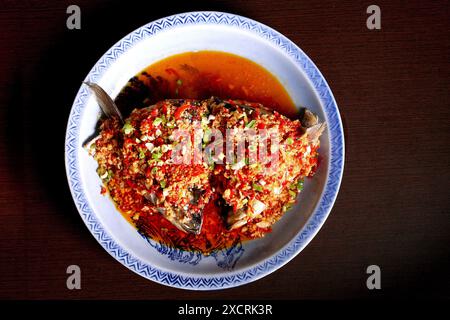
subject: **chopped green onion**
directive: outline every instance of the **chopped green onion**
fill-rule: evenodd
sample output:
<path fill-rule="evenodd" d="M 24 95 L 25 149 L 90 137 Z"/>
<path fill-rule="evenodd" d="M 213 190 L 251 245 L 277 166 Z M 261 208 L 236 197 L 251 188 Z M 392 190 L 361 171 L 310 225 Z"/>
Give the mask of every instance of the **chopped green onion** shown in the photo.
<path fill-rule="evenodd" d="M 254 182 L 252 186 L 253 188 L 253 189 L 259 192 L 263 192 L 263 187 L 260 185 L 255 183 Z"/>
<path fill-rule="evenodd" d="M 104 167 L 100 167 L 100 166 L 97 168 L 97 172 L 100 177 L 106 173 L 106 169 Z"/>
<path fill-rule="evenodd" d="M 153 167 L 151 170 L 152 175 L 153 174 L 156 174 L 158 170 L 158 168 L 157 167 Z"/>
<path fill-rule="evenodd" d="M 290 137 L 289 136 L 286 140 L 287 144 L 289 145 L 293 144 L 294 140 Z"/>
<path fill-rule="evenodd" d="M 153 125 L 156 126 L 157 126 L 163 122 L 163 119 L 158 117 L 153 121 Z"/>
<path fill-rule="evenodd" d="M 178 79 L 176 82 L 177 85 L 180 86 L 184 83 L 183 82 L 181 79 Z"/>
<path fill-rule="evenodd" d="M 144 159 L 145 157 L 145 151 L 142 149 L 140 149 L 139 153 L 139 157 L 140 159 Z"/>
<path fill-rule="evenodd" d="M 206 129 L 203 136 L 203 141 L 205 144 L 209 142 L 210 141 L 211 131 L 210 129 Z"/>
<path fill-rule="evenodd" d="M 255 126 L 256 122 L 256 120 L 252 120 L 245 126 L 248 128 L 253 128 Z"/>
<path fill-rule="evenodd" d="M 297 189 L 298 191 L 302 191 L 304 186 L 304 184 L 303 180 L 300 180 L 297 184 Z"/>
<path fill-rule="evenodd" d="M 205 153 L 207 165 L 208 164 L 214 163 L 214 160 L 212 156 L 212 152 L 207 152 L 208 153 Z"/>
<path fill-rule="evenodd" d="M 152 159 L 159 160 L 161 158 L 162 154 L 161 152 L 156 152 L 152 154 Z"/>
<path fill-rule="evenodd" d="M 290 193 L 291 197 L 295 198 L 297 195 L 297 193 L 295 191 L 289 190 L 289 195 Z"/>
<path fill-rule="evenodd" d="M 113 174 L 112 170 L 106 170 L 103 168 L 101 168 L 98 172 L 100 176 L 100 178 L 106 182 L 110 182 L 108 181 L 112 178 Z"/>
<path fill-rule="evenodd" d="M 135 130 L 133 126 L 129 123 L 128 122 L 124 124 L 123 129 L 125 134 L 129 134 Z"/>
<path fill-rule="evenodd" d="M 249 165 L 251 167 L 249 168 L 256 169 L 256 171 L 260 171 L 261 167 L 261 165 L 257 162 L 255 162 Z"/>
<path fill-rule="evenodd" d="M 166 181 L 164 180 L 163 179 L 160 183 L 161 188 L 165 188 L 166 186 Z"/>

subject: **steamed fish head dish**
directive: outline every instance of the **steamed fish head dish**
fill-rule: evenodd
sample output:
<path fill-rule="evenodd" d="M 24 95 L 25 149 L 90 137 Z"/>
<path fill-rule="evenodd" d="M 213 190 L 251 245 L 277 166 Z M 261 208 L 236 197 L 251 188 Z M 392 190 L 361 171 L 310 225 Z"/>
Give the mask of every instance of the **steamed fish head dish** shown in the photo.
<path fill-rule="evenodd" d="M 144 234 L 152 238 L 186 250 L 197 250 L 206 253 L 223 248 L 238 241 L 263 237 L 290 207 L 303 187 L 304 179 L 313 175 L 318 165 L 319 138 L 325 127 L 313 113 L 306 109 L 302 111 L 300 119 L 292 120 L 257 103 L 235 100 L 221 100 L 215 97 L 205 100 L 174 99 L 161 101 L 151 106 L 133 110 L 123 124 L 118 117 L 110 117 L 102 122 L 100 135 L 92 142 L 88 149 L 98 163 L 98 173 L 105 185 L 103 192 L 107 191 L 121 212 Z"/>
<path fill-rule="evenodd" d="M 100 133 L 85 146 L 98 163 L 97 172 L 103 183 L 101 193 L 109 195 L 125 218 L 136 227 L 142 235 L 171 247 L 209 254 L 213 251 L 231 247 L 242 241 L 264 237 L 284 214 L 296 214 L 288 211 L 303 188 L 305 178 L 313 176 L 319 164 L 320 137 L 327 125 L 308 109 L 302 109 L 297 115 L 288 109 L 290 99 L 283 87 L 273 76 L 254 63 L 239 57 L 219 52 L 199 52 L 178 55 L 151 66 L 139 75 L 133 78 L 114 101 L 97 85 L 86 83 L 94 92 L 106 118 L 100 120 Z"/>

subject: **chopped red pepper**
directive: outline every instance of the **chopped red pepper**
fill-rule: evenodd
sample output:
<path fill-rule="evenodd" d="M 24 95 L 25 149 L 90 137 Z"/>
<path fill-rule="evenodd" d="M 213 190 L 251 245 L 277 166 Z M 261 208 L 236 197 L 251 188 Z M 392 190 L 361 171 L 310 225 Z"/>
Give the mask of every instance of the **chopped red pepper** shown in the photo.
<path fill-rule="evenodd" d="M 127 185 L 132 188 L 136 188 L 137 186 L 135 183 L 130 180 L 126 180 Z"/>
<path fill-rule="evenodd" d="M 185 104 L 181 106 L 177 108 L 177 109 L 174 114 L 174 116 L 176 120 L 180 119 L 183 112 L 187 110 L 190 106 L 189 104 Z"/>
<path fill-rule="evenodd" d="M 164 140 L 160 137 L 158 137 L 155 141 L 155 146 L 162 146 L 160 145 L 164 144 Z"/>

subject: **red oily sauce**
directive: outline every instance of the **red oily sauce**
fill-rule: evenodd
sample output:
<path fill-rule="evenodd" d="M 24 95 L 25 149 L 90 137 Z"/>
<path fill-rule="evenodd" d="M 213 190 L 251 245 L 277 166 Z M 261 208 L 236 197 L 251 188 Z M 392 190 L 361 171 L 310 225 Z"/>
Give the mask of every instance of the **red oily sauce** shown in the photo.
<path fill-rule="evenodd" d="M 153 104 L 159 100 L 174 98 L 204 99 L 214 96 L 224 99 L 239 99 L 254 102 L 258 102 L 289 117 L 295 117 L 297 111 L 293 102 L 289 95 L 278 79 L 263 67 L 245 58 L 232 54 L 215 51 L 198 51 L 174 55 L 152 64 L 139 74 L 132 78 L 116 99 L 117 104 L 124 114 L 133 109 Z M 137 227 L 139 231 L 154 240 L 167 245 L 185 250 L 194 250 L 206 253 L 229 247 L 242 240 L 237 231 L 227 231 L 222 210 L 215 199 L 208 204 L 204 211 L 202 231 L 199 235 L 189 234 L 179 230 L 161 215 L 141 212 L 137 221 L 133 219 L 134 214 L 122 214 Z"/>
<path fill-rule="evenodd" d="M 288 117 L 292 118 L 297 116 L 297 110 L 291 98 L 279 80 L 263 67 L 248 59 L 233 54 L 216 51 L 200 51 L 196 52 L 188 52 L 174 55 L 154 63 L 130 80 L 128 84 L 119 95 L 116 101 L 119 107 L 130 112 L 134 108 L 156 103 L 161 100 L 170 98 L 205 99 L 216 96 L 222 99 L 237 99 L 260 103 L 279 112 Z M 140 104 L 145 99 L 144 105 Z"/>
<path fill-rule="evenodd" d="M 179 230 L 161 215 L 155 214 L 145 214 L 140 216 L 139 220 L 135 223 L 140 232 L 154 240 L 169 246 L 192 251 L 199 251 L 207 254 L 215 250 L 231 247 L 238 242 L 243 240 L 237 230 L 229 231 L 226 229 L 224 221 L 219 208 L 212 200 L 205 208 L 203 215 L 203 225 L 200 235 L 189 234 Z"/>

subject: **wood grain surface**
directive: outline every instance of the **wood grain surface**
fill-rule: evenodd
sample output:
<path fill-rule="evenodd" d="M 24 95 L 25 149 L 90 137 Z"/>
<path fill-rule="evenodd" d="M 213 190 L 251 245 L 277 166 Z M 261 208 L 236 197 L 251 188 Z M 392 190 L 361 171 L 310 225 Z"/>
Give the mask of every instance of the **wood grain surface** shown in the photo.
<path fill-rule="evenodd" d="M 0 298 L 9 299 L 323 299 L 359 298 L 449 297 L 450 188 L 449 13 L 448 1 L 377 1 L 382 13 L 382 30 L 371 31 L 366 28 L 366 9 L 373 1 L 288 1 L 164 1 L 157 6 L 154 1 L 9 1 L 1 0 L 0 8 Z M 284 267 L 259 281 L 238 288 L 212 292 L 192 292 L 166 287 L 140 277 L 117 262 L 96 242 L 82 222 L 70 195 L 64 169 L 64 146 L 65 130 L 71 105 L 82 80 L 103 53 L 126 34 L 148 22 L 171 14 L 195 10 L 218 10 L 244 15 L 275 28 L 300 46 L 318 66 L 330 85 L 338 103 L 345 127 L 346 147 L 345 171 L 340 192 L 328 220 L 313 241 L 294 259 Z M 372 264 L 380 265 L 382 274 L 382 290 L 369 291 L 366 287 L 366 267 Z M 66 267 L 72 264 L 80 265 L 82 272 L 82 290 L 66 289 Z M 66 9 L 71 3 L 81 7 L 81 30 L 67 30 L 66 25 Z"/>

